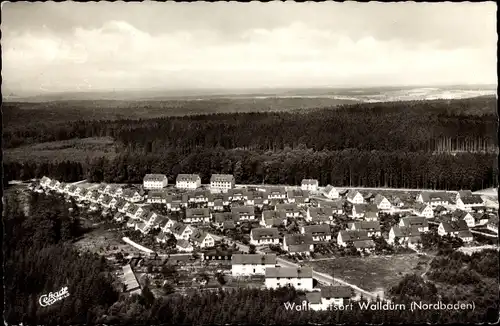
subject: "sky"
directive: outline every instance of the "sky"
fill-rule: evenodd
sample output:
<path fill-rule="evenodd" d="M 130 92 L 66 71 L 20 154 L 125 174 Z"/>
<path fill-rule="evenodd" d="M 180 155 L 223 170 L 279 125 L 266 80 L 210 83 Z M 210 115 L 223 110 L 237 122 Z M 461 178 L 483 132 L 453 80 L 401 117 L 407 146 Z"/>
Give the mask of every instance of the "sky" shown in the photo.
<path fill-rule="evenodd" d="M 496 2 L 470 3 L 376 3 L 296 2 L 206 3 L 155 3 L 65 2 L 11 3 L 3 2 L 2 7 L 2 90 L 19 94 L 31 93 L 145 89 L 248 88 L 287 87 L 291 88 L 391 86 L 465 84 L 497 84 L 497 62 Z"/>

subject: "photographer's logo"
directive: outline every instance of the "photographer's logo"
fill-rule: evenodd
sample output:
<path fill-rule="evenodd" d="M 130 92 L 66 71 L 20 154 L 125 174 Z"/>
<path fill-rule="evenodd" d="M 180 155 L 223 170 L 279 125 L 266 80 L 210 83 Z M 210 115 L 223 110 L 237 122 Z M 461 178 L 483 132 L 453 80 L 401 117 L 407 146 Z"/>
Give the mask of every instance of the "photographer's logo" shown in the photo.
<path fill-rule="evenodd" d="M 68 288 L 67 287 L 63 287 L 62 289 L 56 292 L 51 292 L 48 294 L 42 295 L 39 300 L 39 304 L 43 307 L 45 307 L 53 304 L 58 301 L 63 299 L 69 296 Z"/>

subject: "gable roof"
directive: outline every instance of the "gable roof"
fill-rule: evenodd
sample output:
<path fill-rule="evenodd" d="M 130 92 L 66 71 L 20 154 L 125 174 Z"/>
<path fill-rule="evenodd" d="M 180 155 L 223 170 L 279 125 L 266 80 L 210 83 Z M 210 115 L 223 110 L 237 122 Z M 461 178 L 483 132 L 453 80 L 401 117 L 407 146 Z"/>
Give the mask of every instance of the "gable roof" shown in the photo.
<path fill-rule="evenodd" d="M 313 235 L 318 233 L 325 234 L 331 234 L 330 226 L 326 224 L 322 224 L 320 225 L 316 225 L 304 226 L 304 233 L 307 234 L 313 234 Z"/>
<path fill-rule="evenodd" d="M 354 296 L 354 292 L 351 287 L 345 286 L 328 286 L 323 288 L 322 288 L 320 293 L 322 298 L 350 298 Z"/>
<path fill-rule="evenodd" d="M 187 218 L 198 217 L 210 217 L 210 210 L 207 208 L 190 208 L 186 209 L 186 216 Z"/>
<path fill-rule="evenodd" d="M 313 292 L 310 292 L 306 293 L 306 300 L 311 304 L 320 304 L 321 302 L 321 292 L 317 291 Z"/>
<path fill-rule="evenodd" d="M 358 193 L 360 194 L 359 192 L 353 189 L 351 189 L 347 194 L 347 198 L 350 199 L 354 199 Z"/>
<path fill-rule="evenodd" d="M 469 230 L 469 229 L 465 221 L 463 220 L 459 220 L 457 221 L 444 221 L 440 223 L 444 226 L 443 227 L 445 232 L 455 232 Z"/>
<path fill-rule="evenodd" d="M 205 239 L 205 238 L 210 236 L 210 234 L 205 231 L 197 229 L 195 230 L 194 230 L 190 237 L 190 239 L 198 243 L 202 243 Z"/>
<path fill-rule="evenodd" d="M 319 183 L 317 179 L 303 179 L 301 183 L 303 185 L 318 185 Z"/>
<path fill-rule="evenodd" d="M 376 213 L 378 213 L 379 210 L 375 204 L 354 204 L 353 207 L 356 211 L 356 213 L 365 213 L 365 214 L 369 212 Z"/>
<path fill-rule="evenodd" d="M 468 215 L 470 215 L 471 214 L 467 212 L 462 210 L 461 210 L 458 209 L 453 212 L 452 216 L 457 219 L 462 220 Z"/>
<path fill-rule="evenodd" d="M 336 188 L 331 185 L 327 185 L 324 189 L 324 191 L 323 192 L 327 194 L 328 194 L 334 190 L 338 192 Z"/>
<path fill-rule="evenodd" d="M 349 230 L 343 230 L 339 231 L 339 233 L 342 238 L 344 242 L 348 241 L 369 240 L 370 238 L 367 231 Z"/>
<path fill-rule="evenodd" d="M 425 217 L 417 216 L 406 216 L 408 217 L 403 217 L 401 220 L 405 227 L 406 226 L 407 227 L 415 225 L 421 227 L 428 227 L 428 222 L 426 218 Z"/>
<path fill-rule="evenodd" d="M 271 238 L 275 239 L 280 237 L 278 229 L 274 228 L 256 228 L 251 230 L 251 234 L 254 239 L 258 240 L 264 238 Z"/>
<path fill-rule="evenodd" d="M 420 231 L 419 233 L 418 227 L 414 226 L 408 227 L 395 225 L 395 226 L 392 227 L 393 232 L 395 237 L 405 237 L 420 236 Z"/>
<path fill-rule="evenodd" d="M 448 202 L 449 200 L 449 195 L 445 192 L 422 192 L 421 194 L 423 201 L 427 203 L 430 202 L 439 201 L 443 201 Z"/>
<path fill-rule="evenodd" d="M 314 243 L 313 237 L 312 234 L 309 234 L 305 233 L 307 234 L 289 234 L 285 235 L 284 240 L 287 244 L 288 246 L 295 245 L 302 245 L 304 244 L 309 245 Z"/>
<path fill-rule="evenodd" d="M 146 174 L 143 179 L 144 182 L 149 181 L 162 181 L 167 180 L 167 179 L 166 175 L 162 174 Z"/>
<path fill-rule="evenodd" d="M 235 207 L 231 207 L 231 213 L 233 214 L 244 215 L 248 214 L 250 215 L 254 215 L 254 206 L 237 206 Z"/>
<path fill-rule="evenodd" d="M 232 257 L 232 265 L 245 264 L 250 264 L 257 265 L 264 264 L 268 265 L 270 264 L 275 265 L 276 263 L 276 258 L 277 258 L 276 254 L 267 254 L 263 255 L 259 254 L 234 254 Z"/>
<path fill-rule="evenodd" d="M 293 203 L 288 203 L 290 204 L 278 204 L 275 206 L 278 211 L 280 210 L 288 212 L 295 212 L 299 211 L 299 209 L 297 205 Z"/>
<path fill-rule="evenodd" d="M 290 267 L 276 267 L 272 268 L 266 268 L 265 275 L 266 278 L 275 278 L 279 277 L 286 278 L 312 278 L 313 270 L 309 267 L 296 268 Z"/>
<path fill-rule="evenodd" d="M 374 199 L 374 204 L 376 205 L 380 205 L 380 203 L 383 203 L 381 202 L 388 199 L 384 196 L 379 194 L 377 194 Z"/>
<path fill-rule="evenodd" d="M 354 240 L 353 243 L 354 247 L 358 249 L 371 248 L 375 246 L 375 244 L 373 240 L 369 239 L 370 240 Z"/>
<path fill-rule="evenodd" d="M 472 195 L 470 196 L 464 197 L 460 197 L 460 200 L 464 203 L 462 204 L 468 205 L 479 204 L 483 204 L 483 199 L 478 195 Z"/>
<path fill-rule="evenodd" d="M 424 203 L 416 203 L 414 206 L 414 211 L 420 213 L 422 213 L 428 206 L 428 204 Z"/>
<path fill-rule="evenodd" d="M 459 190 L 457 194 L 460 198 L 472 196 L 473 195 L 471 190 L 461 190 L 460 192 Z"/>
<path fill-rule="evenodd" d="M 171 228 L 172 233 L 179 235 L 182 235 L 188 226 L 182 223 L 178 222 L 176 222 Z"/>
<path fill-rule="evenodd" d="M 262 213 L 264 220 L 270 219 L 274 219 L 274 218 L 278 219 L 282 219 L 286 218 L 286 213 L 283 211 L 268 210 L 264 210 Z"/>
<path fill-rule="evenodd" d="M 166 199 L 167 197 L 168 196 L 166 191 L 163 191 L 153 190 L 148 192 L 148 198 L 155 199 Z"/>
<path fill-rule="evenodd" d="M 380 231 L 381 230 L 380 223 L 377 221 L 356 221 L 358 222 L 354 222 L 350 223 L 351 227 L 354 227 L 354 230 Z"/>
<path fill-rule="evenodd" d="M 232 220 L 233 216 L 232 213 L 228 212 L 217 212 L 219 213 L 214 213 L 214 218 L 215 222 L 220 223 L 222 223 L 226 221 Z"/>
<path fill-rule="evenodd" d="M 314 219 L 320 217 L 328 217 L 333 216 L 333 208 L 329 207 L 309 207 L 309 215 Z"/>
<path fill-rule="evenodd" d="M 191 182 L 196 182 L 199 180 L 201 180 L 200 176 L 196 174 L 178 174 L 176 180 L 176 182 L 184 181 Z"/>

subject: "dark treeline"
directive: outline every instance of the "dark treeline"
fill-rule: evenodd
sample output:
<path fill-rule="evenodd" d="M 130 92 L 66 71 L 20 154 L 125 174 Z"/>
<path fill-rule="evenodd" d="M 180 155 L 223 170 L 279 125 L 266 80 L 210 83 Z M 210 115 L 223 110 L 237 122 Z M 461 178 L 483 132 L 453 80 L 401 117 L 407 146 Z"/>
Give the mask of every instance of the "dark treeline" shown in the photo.
<path fill-rule="evenodd" d="M 4 163 L 4 172 L 5 180 L 25 180 L 46 175 L 66 182 L 80 180 L 87 178 L 93 182 L 141 183 L 145 173 L 166 173 L 170 181 L 174 180 L 178 173 L 199 173 L 203 183 L 208 183 L 212 173 L 229 173 L 235 175 L 236 182 L 242 184 L 299 184 L 304 177 L 317 178 L 321 184 L 333 184 L 339 186 L 385 187 L 427 189 L 468 189 L 477 190 L 495 186 L 497 182 L 497 156 L 493 154 L 460 153 L 456 155 L 441 154 L 392 152 L 347 150 L 341 151 L 325 151 L 317 152 L 300 146 L 295 149 L 287 148 L 281 151 L 263 151 L 211 149 L 200 149 L 187 154 L 177 151 L 143 154 L 129 152 L 112 159 L 100 158 L 86 165 L 76 162 L 65 162 L 50 164 L 32 163 Z"/>
<path fill-rule="evenodd" d="M 111 136 L 134 150 L 155 151 L 164 151 L 175 147 L 188 152 L 198 147 L 211 148 L 220 146 L 227 149 L 242 148 L 265 150 L 276 150 L 303 144 L 315 150 L 340 150 L 354 148 L 361 150 L 408 151 L 465 150 L 477 151 L 494 149 L 497 142 L 497 132 L 496 101 L 494 97 L 482 97 L 473 99 L 445 101 L 422 101 L 341 105 L 333 108 L 311 109 L 298 112 L 271 112 L 221 114 L 160 118 L 144 120 L 82 121 L 53 124 L 40 123 L 32 126 L 8 126 L 4 132 L 4 147 L 9 148 L 26 144 L 86 137 Z"/>
<path fill-rule="evenodd" d="M 28 200 L 20 200 L 21 195 L 10 189 L 5 197 L 4 214 L 4 267 L 5 303 L 4 318 L 8 324 L 17 324 L 21 321 L 26 324 L 80 324 L 97 320 L 119 296 L 113 285 L 113 279 L 104 257 L 88 253 L 79 253 L 72 247 L 71 240 L 81 235 L 83 231 L 80 226 L 80 213 L 75 205 L 68 204 L 61 198 L 35 194 Z M 68 287 L 69 297 L 51 306 L 41 307 L 38 301 L 41 295 L 58 291 L 63 287 Z"/>

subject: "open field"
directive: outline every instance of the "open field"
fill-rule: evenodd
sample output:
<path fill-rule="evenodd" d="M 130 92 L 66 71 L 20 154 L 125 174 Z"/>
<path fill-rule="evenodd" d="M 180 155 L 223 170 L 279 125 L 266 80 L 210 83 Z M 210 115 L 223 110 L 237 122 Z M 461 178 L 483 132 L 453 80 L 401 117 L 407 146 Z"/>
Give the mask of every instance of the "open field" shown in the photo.
<path fill-rule="evenodd" d="M 60 141 L 48 142 L 19 147 L 5 150 L 4 153 L 6 161 L 24 162 L 29 161 L 44 161 L 49 162 L 70 160 L 84 163 L 87 158 L 104 157 L 113 158 L 119 151 L 119 147 L 111 137 L 94 137 L 92 138 L 75 139 Z"/>
<path fill-rule="evenodd" d="M 327 273 L 333 276 L 372 292 L 384 293 L 399 282 L 404 275 L 413 273 L 422 274 L 425 270 L 427 264 L 431 261 L 432 257 L 426 256 L 418 256 L 418 254 L 405 254 L 403 255 L 367 257 L 342 257 L 332 260 L 317 261 L 308 263 L 316 270 L 320 272 Z"/>
<path fill-rule="evenodd" d="M 269 112 L 326 107 L 360 102 L 355 100 L 328 98 L 272 98 L 225 98 L 182 100 L 143 100 L 135 101 L 113 100 L 70 100 L 47 102 L 8 102 L 3 105 L 4 118 L 7 126 L 24 125 L 27 121 L 31 121 L 35 124 L 41 121 L 45 123 L 84 120 L 146 119 L 169 116 L 178 116 L 202 114 L 250 112 Z"/>

